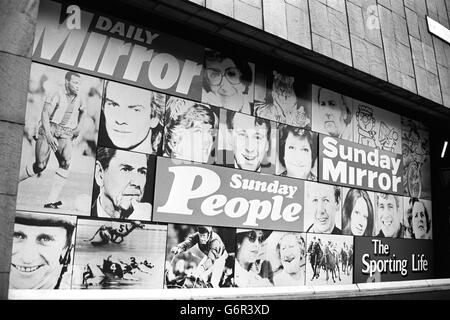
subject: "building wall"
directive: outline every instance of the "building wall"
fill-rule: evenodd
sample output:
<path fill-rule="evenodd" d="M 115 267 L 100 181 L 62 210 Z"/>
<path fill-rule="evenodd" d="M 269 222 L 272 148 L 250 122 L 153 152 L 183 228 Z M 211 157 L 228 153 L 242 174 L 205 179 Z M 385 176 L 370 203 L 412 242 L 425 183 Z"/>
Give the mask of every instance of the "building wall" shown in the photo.
<path fill-rule="evenodd" d="M 450 1 L 446 0 L 291 0 L 192 0 L 190 1 L 253 26 L 303 47 L 322 54 L 383 80 L 450 108 L 450 45 L 429 33 L 426 20 L 427 15 L 447 28 L 450 28 Z"/>
<path fill-rule="evenodd" d="M 31 55 L 34 33 L 39 4 L 39 0 L 1 0 L 0 8 L 0 76 L 2 80 L 0 84 L 0 144 L 1 148 L 0 159 L 0 269 L 0 299 L 6 299 L 8 291 L 13 225 L 15 213 L 19 167 L 25 114 Z"/>

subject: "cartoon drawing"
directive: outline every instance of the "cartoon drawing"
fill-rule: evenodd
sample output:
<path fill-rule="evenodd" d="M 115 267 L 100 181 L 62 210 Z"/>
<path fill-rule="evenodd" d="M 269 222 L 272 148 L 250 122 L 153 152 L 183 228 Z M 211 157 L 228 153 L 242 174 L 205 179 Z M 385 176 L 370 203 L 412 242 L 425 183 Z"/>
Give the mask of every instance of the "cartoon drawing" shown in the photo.
<path fill-rule="evenodd" d="M 426 161 L 429 153 L 428 146 L 428 138 L 421 138 L 418 127 L 414 122 L 410 121 L 409 126 L 410 127 L 409 131 L 405 132 L 403 138 L 403 150 L 404 172 L 405 190 L 410 197 L 415 197 L 420 198 L 422 193 L 422 175 L 421 171 L 422 167 Z"/>
<path fill-rule="evenodd" d="M 376 120 L 373 115 L 373 111 L 372 107 L 365 105 L 360 104 L 356 113 L 357 124 L 358 130 L 358 143 L 372 147 L 377 147 L 375 136 L 377 132 L 373 130 L 375 126 Z"/>
<path fill-rule="evenodd" d="M 398 138 L 398 133 L 395 129 L 394 127 L 389 127 L 385 122 L 381 121 L 380 124 L 379 132 L 378 136 L 378 140 L 380 144 L 380 149 L 388 151 L 395 152 L 395 145 L 397 144 Z"/>
<path fill-rule="evenodd" d="M 273 76 L 274 76 L 271 95 L 272 102 L 257 104 L 255 110 L 255 115 L 261 117 L 271 120 L 299 127 L 305 127 L 310 126 L 311 121 L 306 112 L 304 106 L 299 105 L 294 89 L 294 82 L 295 80 L 293 76 L 287 76 L 277 72 L 278 71 L 273 71 Z"/>

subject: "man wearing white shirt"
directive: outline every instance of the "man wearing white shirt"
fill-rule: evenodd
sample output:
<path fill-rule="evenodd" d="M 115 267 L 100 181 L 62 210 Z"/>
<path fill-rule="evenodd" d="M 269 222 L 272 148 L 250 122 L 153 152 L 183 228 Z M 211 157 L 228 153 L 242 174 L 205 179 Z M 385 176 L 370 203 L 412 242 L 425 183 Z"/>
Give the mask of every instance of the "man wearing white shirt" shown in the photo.
<path fill-rule="evenodd" d="M 144 193 L 147 179 L 148 161 L 148 155 L 109 148 L 99 147 L 97 153 L 97 158 L 95 172 L 95 181 L 99 188 L 99 194 L 91 210 L 91 215 L 95 217 L 115 218 L 120 219 L 149 220 L 151 213 L 151 204 L 147 203 L 141 203 Z"/>

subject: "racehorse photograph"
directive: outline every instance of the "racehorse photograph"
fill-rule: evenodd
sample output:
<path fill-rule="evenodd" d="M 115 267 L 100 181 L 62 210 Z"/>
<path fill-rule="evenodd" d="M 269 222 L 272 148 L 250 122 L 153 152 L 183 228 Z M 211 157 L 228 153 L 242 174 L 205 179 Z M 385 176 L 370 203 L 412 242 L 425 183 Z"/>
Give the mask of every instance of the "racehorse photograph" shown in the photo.
<path fill-rule="evenodd" d="M 72 276 L 72 289 L 163 289 L 164 262 L 167 230 L 165 225 L 155 225 L 138 221 L 79 219 L 78 224 L 74 257 L 74 268 Z"/>
<path fill-rule="evenodd" d="M 306 241 L 307 254 L 306 281 L 306 285 L 320 285 L 343 284 L 351 284 L 353 281 L 353 236 L 329 235 L 308 233 Z"/>

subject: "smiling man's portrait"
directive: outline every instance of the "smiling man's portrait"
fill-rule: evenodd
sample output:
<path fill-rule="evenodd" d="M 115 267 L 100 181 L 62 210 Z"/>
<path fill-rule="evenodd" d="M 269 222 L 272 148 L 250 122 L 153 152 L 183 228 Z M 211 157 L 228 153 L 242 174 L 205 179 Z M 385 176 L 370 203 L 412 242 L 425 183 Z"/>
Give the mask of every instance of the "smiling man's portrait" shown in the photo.
<path fill-rule="evenodd" d="M 24 212 L 18 211 L 16 214 L 14 227 L 10 277 L 9 285 L 10 289 L 69 289 L 72 269 L 71 259 L 73 254 L 74 240 L 73 236 L 75 232 L 76 222 L 76 216 Z"/>
<path fill-rule="evenodd" d="M 232 111 L 226 109 L 226 116 L 225 123 L 221 120 L 221 124 L 222 129 L 219 128 L 219 144 L 224 149 L 224 160 L 219 157 L 215 162 L 229 167 L 256 172 L 271 173 L 275 173 L 275 162 L 273 158 L 273 141 L 272 136 L 273 130 L 271 121 L 261 118 L 255 117 Z"/>

